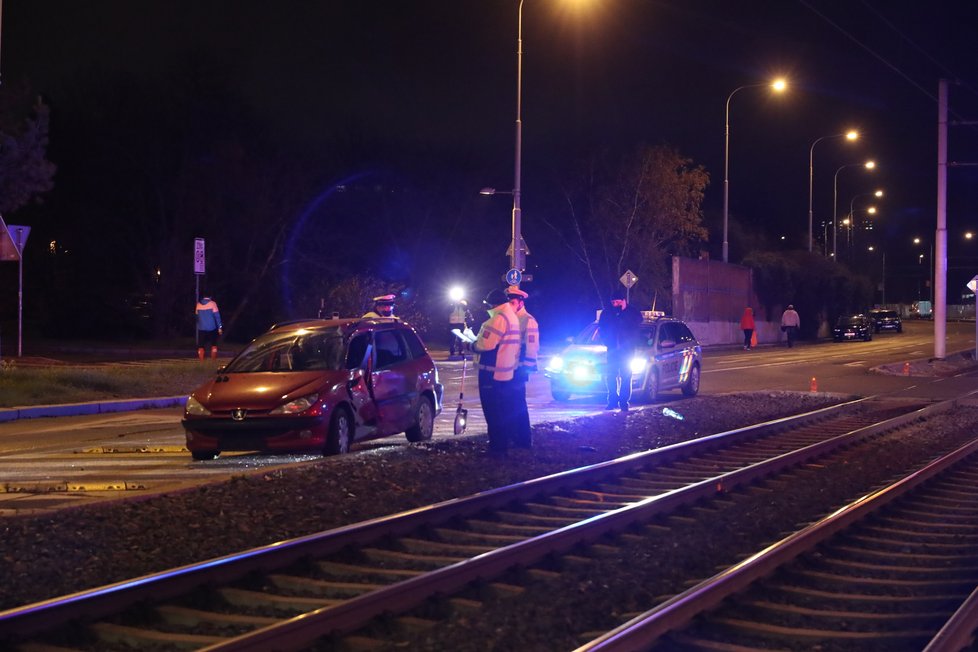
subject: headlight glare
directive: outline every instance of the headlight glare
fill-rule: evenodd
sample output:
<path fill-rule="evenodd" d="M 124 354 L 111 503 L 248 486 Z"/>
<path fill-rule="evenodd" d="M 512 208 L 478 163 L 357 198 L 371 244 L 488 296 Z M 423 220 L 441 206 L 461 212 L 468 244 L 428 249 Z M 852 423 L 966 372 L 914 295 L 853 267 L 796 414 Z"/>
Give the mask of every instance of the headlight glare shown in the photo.
<path fill-rule="evenodd" d="M 630 360 L 629 365 L 630 370 L 634 374 L 639 374 L 644 372 L 646 365 L 646 361 L 644 358 L 636 357 Z"/>
<path fill-rule="evenodd" d="M 556 371 L 562 370 L 564 366 L 564 360 L 559 356 L 553 356 L 550 360 L 548 365 L 548 369 Z"/>

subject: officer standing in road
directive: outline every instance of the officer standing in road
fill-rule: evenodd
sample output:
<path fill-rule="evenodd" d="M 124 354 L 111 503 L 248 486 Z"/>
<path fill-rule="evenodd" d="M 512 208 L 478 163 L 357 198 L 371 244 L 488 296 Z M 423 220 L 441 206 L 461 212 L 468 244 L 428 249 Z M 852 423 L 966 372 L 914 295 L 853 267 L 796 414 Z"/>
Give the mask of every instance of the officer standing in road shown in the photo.
<path fill-rule="evenodd" d="M 396 297 L 393 293 L 372 298 L 375 305 L 372 310 L 364 314 L 362 318 L 370 318 L 393 317 L 394 303 Z"/>
<path fill-rule="evenodd" d="M 537 321 L 525 308 L 525 300 L 529 295 L 517 286 L 509 286 L 506 291 L 506 295 L 516 314 L 519 321 L 521 340 L 519 363 L 514 376 L 517 410 L 518 408 L 516 438 L 514 445 L 520 448 L 530 448 L 532 444 L 531 430 L 526 397 L 526 387 L 529 377 L 529 373 L 537 371 L 537 358 L 539 350 L 539 329 Z"/>
<path fill-rule="evenodd" d="M 449 314 L 449 323 L 448 328 L 450 340 L 450 347 L 449 356 L 464 356 L 464 348 L 465 344 L 463 340 L 455 335 L 453 331 L 457 329 L 460 333 L 466 329 L 467 313 L 467 300 L 461 299 L 454 303 Z"/>
<path fill-rule="evenodd" d="M 517 438 L 517 406 L 514 374 L 519 363 L 520 345 L 520 333 L 519 320 L 505 293 L 499 289 L 490 291 L 483 302 L 489 313 L 489 318 L 481 326 L 472 350 L 479 354 L 477 366 L 479 393 L 488 432 L 490 454 L 504 455 L 511 441 L 515 442 Z"/>
<path fill-rule="evenodd" d="M 203 361 L 205 357 L 205 349 L 209 346 L 211 359 L 217 359 L 217 344 L 218 338 L 223 332 L 223 326 L 218 306 L 212 298 L 204 296 L 197 302 L 195 311 L 197 326 L 199 333 L 199 343 L 197 352 L 199 360 Z"/>
<path fill-rule="evenodd" d="M 641 313 L 633 307 L 628 306 L 625 294 L 621 289 L 617 289 L 611 296 L 612 307 L 601 312 L 598 325 L 599 337 L 607 349 L 607 370 L 606 374 L 607 394 L 606 409 L 620 408 L 622 412 L 628 412 L 631 393 L 631 376 L 630 359 L 637 346 L 642 317 Z"/>

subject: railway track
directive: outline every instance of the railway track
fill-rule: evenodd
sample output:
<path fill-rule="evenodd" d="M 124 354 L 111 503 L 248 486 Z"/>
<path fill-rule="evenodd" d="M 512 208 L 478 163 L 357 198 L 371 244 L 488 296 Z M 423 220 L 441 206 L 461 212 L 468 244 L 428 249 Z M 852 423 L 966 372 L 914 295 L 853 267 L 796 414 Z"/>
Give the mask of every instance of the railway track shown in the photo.
<path fill-rule="evenodd" d="M 974 648 L 978 617 L 978 439 L 766 548 L 749 559 L 697 585 L 579 648 L 578 652 L 641 650 L 832 650 L 948 652 Z"/>
<path fill-rule="evenodd" d="M 0 638 L 25 650 L 41 644 L 81 650 L 130 646 L 135 648 L 235 650 L 301 649 L 326 636 L 339 647 L 371 644 L 356 633 L 386 614 L 403 614 L 434 596 L 458 594 L 477 580 L 496 593 L 519 592 L 521 587 L 492 582 L 513 567 L 530 567 L 549 555 L 573 552 L 576 547 L 749 483 L 946 409 L 942 404 L 914 410 L 906 406 L 883 413 L 863 400 L 679 444 L 416 510 L 289 541 L 0 613 Z M 390 625 L 407 629 L 435 626 L 424 618 L 402 617 Z M 478 601 L 460 596 L 453 606 L 463 610 Z"/>

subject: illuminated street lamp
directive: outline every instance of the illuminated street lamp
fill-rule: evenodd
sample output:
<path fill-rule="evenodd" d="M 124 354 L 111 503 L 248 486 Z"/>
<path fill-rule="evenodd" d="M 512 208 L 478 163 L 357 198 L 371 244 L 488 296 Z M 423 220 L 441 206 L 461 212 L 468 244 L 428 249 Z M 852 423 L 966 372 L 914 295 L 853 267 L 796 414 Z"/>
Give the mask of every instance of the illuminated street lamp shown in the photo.
<path fill-rule="evenodd" d="M 863 167 L 868 170 L 874 170 L 876 165 L 874 160 L 869 160 L 864 163 L 858 164 L 850 164 L 844 165 L 838 168 L 834 176 L 833 222 L 833 258 L 838 262 L 837 251 L 837 183 L 839 173 L 844 169 L 854 167 Z"/>
<path fill-rule="evenodd" d="M 730 102 L 734 95 L 741 90 L 750 88 L 769 87 L 776 93 L 783 93 L 787 87 L 787 82 L 781 77 L 772 82 L 746 85 L 738 87 L 731 92 L 726 100 L 725 121 L 724 195 L 723 200 L 723 232 L 722 255 L 723 262 L 728 262 L 728 228 L 729 206 L 729 162 Z"/>
<path fill-rule="evenodd" d="M 817 143 L 824 140 L 843 137 L 850 141 L 858 140 L 859 134 L 856 130 L 850 130 L 844 133 L 825 136 L 818 138 L 812 143 L 810 148 L 809 169 L 809 199 L 808 222 L 808 249 L 811 253 L 813 249 L 813 161 L 814 148 Z"/>

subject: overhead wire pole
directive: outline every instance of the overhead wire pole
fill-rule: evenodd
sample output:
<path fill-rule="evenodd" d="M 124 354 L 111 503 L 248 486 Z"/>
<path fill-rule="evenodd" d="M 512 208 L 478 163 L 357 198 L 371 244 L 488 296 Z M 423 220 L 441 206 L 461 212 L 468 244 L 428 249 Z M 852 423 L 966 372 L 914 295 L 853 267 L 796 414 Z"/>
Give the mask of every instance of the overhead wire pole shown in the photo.
<path fill-rule="evenodd" d="M 517 94 L 515 140 L 515 157 L 512 220 L 512 238 L 511 269 L 522 271 L 525 267 L 521 226 L 521 156 L 522 134 L 521 107 L 522 72 L 522 16 L 523 0 L 520 0 L 518 8 L 517 70 Z"/>
<path fill-rule="evenodd" d="M 934 358 L 944 359 L 946 354 L 946 294 L 947 272 L 947 235 L 946 214 L 947 184 L 947 166 L 948 86 L 947 79 L 940 79 L 938 93 L 937 197 L 937 221 L 935 237 L 935 255 L 932 256 L 934 269 L 933 307 L 934 313 Z"/>

